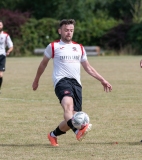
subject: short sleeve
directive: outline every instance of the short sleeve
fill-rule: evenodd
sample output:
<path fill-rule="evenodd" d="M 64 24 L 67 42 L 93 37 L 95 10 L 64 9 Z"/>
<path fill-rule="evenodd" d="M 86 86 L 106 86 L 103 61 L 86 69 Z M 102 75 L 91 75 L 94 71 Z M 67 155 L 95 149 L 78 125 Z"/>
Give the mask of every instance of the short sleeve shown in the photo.
<path fill-rule="evenodd" d="M 8 47 L 9 48 L 13 47 L 13 43 L 9 35 L 8 35 L 6 39 L 6 44 Z"/>
<path fill-rule="evenodd" d="M 81 62 L 83 62 L 87 60 L 87 55 L 85 50 L 83 46 L 83 55 L 81 57 Z"/>
<path fill-rule="evenodd" d="M 49 44 L 45 49 L 44 54 L 46 57 L 50 59 L 51 57 L 52 59 L 52 51 L 51 44 Z"/>

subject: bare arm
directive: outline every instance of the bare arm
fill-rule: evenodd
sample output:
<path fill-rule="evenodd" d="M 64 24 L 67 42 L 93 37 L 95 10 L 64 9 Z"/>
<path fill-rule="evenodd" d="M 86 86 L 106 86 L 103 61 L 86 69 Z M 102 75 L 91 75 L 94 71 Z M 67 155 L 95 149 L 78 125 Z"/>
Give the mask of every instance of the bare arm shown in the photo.
<path fill-rule="evenodd" d="M 43 59 L 40 64 L 37 71 L 34 81 L 32 86 L 33 90 L 36 90 L 38 88 L 38 84 L 39 80 L 47 65 L 49 61 L 49 59 L 45 56 L 44 55 Z"/>
<path fill-rule="evenodd" d="M 85 61 L 81 63 L 84 69 L 87 73 L 101 82 L 101 83 L 104 87 L 104 91 L 106 91 L 107 92 L 112 90 L 112 86 L 109 84 L 110 83 L 106 81 L 94 68 L 90 65 L 88 61 Z"/>
<path fill-rule="evenodd" d="M 7 50 L 6 55 L 7 57 L 10 53 L 11 52 L 13 51 L 13 47 L 11 47 Z"/>

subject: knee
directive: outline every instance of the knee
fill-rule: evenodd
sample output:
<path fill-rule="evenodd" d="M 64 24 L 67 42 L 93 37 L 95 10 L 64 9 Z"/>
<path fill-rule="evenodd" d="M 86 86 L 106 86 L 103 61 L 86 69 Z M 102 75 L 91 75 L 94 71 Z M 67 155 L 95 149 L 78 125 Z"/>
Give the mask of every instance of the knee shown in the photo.
<path fill-rule="evenodd" d="M 72 97 L 64 97 L 61 102 L 61 104 L 64 110 L 64 112 L 73 112 L 73 105 L 74 105 Z"/>
<path fill-rule="evenodd" d="M 64 112 L 67 113 L 73 113 L 74 109 L 73 110 L 73 105 L 69 105 L 65 107 L 64 108 Z"/>

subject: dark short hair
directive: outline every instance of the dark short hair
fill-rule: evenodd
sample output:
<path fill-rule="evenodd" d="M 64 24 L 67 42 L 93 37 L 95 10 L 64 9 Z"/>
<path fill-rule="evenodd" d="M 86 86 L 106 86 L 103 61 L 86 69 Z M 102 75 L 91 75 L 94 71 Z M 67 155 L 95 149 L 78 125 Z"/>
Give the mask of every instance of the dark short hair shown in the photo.
<path fill-rule="evenodd" d="M 75 23 L 76 23 L 74 19 L 65 19 L 61 20 L 59 24 L 59 28 L 63 26 L 62 25 L 66 24 L 65 25 L 71 24 L 75 25 Z"/>

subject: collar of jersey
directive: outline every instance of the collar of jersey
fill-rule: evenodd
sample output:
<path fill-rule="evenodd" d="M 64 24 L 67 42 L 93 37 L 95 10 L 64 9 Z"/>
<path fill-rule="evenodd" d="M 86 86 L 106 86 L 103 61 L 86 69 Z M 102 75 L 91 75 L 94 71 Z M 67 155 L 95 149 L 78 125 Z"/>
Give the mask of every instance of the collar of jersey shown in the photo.
<path fill-rule="evenodd" d="M 3 31 L 1 31 L 0 34 L 3 34 Z"/>
<path fill-rule="evenodd" d="M 70 44 L 63 42 L 60 38 L 60 42 L 65 45 L 70 45 L 74 43 L 71 42 Z"/>

